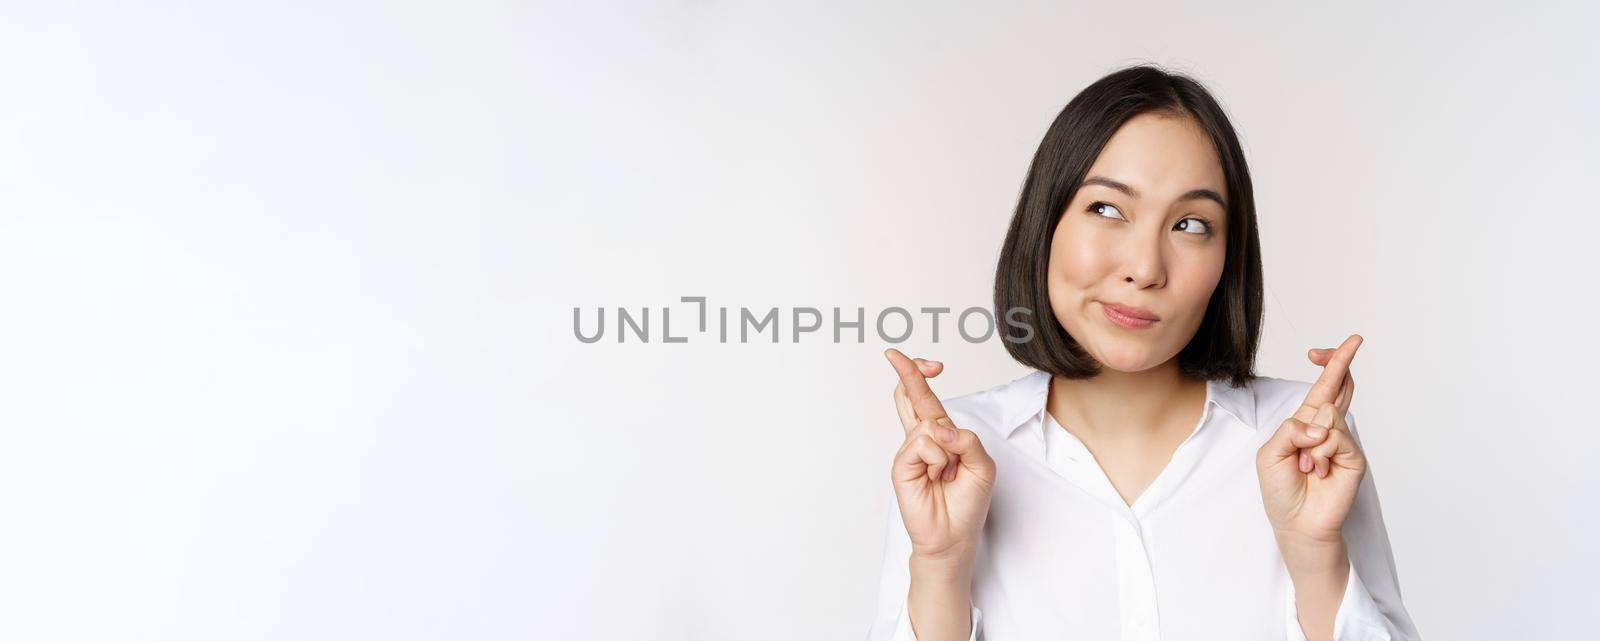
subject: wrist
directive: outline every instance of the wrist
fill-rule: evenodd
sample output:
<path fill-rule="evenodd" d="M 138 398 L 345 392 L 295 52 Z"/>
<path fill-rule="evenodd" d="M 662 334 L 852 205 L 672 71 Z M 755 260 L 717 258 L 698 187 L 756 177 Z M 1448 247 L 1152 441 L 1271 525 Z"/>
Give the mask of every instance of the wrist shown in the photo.
<path fill-rule="evenodd" d="M 970 616 L 972 607 L 971 588 L 971 563 L 960 563 L 959 559 L 919 557 L 914 555 L 910 560 L 911 574 L 906 606 L 914 636 L 919 639 L 966 639 L 970 637 L 975 623 Z"/>
<path fill-rule="evenodd" d="M 1322 577 L 1342 579 L 1349 572 L 1348 553 L 1344 538 L 1337 533 L 1331 537 L 1307 536 L 1296 532 L 1276 532 L 1278 547 L 1292 578 L 1298 579 L 1303 578 Z"/>
<path fill-rule="evenodd" d="M 939 584 L 965 587 L 970 585 L 973 562 L 972 555 L 963 549 L 954 549 L 935 554 L 930 554 L 913 552 L 910 556 L 908 563 L 913 582 L 928 584 Z"/>

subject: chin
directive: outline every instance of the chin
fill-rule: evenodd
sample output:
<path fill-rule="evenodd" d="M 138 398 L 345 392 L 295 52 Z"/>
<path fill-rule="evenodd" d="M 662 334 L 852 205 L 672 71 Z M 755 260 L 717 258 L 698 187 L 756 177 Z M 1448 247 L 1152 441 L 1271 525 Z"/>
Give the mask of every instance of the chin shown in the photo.
<path fill-rule="evenodd" d="M 1127 361 L 1122 361 L 1101 359 L 1100 362 L 1104 368 L 1125 373 L 1134 373 L 1150 369 L 1161 363 L 1161 361 L 1149 360 Z"/>
<path fill-rule="evenodd" d="M 1091 353 L 1104 367 L 1122 372 L 1139 372 L 1159 365 L 1167 360 L 1153 353 L 1148 346 L 1134 341 L 1112 339 L 1099 342 L 1101 348 Z"/>

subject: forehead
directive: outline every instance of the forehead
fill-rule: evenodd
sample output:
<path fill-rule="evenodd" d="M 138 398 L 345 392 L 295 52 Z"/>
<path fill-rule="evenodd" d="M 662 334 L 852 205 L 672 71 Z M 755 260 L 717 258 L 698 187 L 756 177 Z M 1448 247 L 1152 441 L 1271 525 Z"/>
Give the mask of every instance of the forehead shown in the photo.
<path fill-rule="evenodd" d="M 1115 132 L 1091 167 L 1089 174 L 1114 179 L 1134 187 L 1146 198 L 1171 198 L 1195 188 L 1209 188 L 1227 197 L 1225 180 L 1219 159 L 1209 137 L 1191 117 L 1152 113 L 1143 113 L 1129 120 Z"/>

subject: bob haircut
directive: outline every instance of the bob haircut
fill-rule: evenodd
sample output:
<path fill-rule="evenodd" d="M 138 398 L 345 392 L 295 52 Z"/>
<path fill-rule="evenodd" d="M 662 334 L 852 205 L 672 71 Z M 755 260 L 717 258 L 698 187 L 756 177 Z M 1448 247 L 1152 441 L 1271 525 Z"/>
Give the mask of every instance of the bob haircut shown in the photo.
<path fill-rule="evenodd" d="M 1235 131 L 1216 99 L 1197 81 L 1144 64 L 1118 70 L 1089 85 L 1068 103 L 1048 129 L 1032 161 L 998 259 L 993 296 L 1005 346 L 1014 359 L 1032 368 L 1071 379 L 1093 378 L 1102 367 L 1054 318 L 1048 295 L 1048 267 L 1052 235 L 1083 179 L 1111 136 L 1130 118 L 1149 112 L 1190 118 L 1209 136 L 1219 159 L 1228 191 L 1225 266 L 1198 331 L 1178 354 L 1179 371 L 1188 378 L 1225 379 L 1236 388 L 1256 378 L 1253 368 L 1263 317 L 1263 276 L 1251 178 Z M 1018 319 L 1007 313 L 1026 310 Z"/>

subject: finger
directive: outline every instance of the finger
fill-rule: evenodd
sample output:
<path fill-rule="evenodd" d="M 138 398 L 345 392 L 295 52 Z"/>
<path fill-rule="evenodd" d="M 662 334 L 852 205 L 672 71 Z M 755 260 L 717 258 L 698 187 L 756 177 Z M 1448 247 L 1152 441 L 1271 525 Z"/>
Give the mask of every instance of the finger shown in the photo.
<path fill-rule="evenodd" d="M 1331 428 L 1335 421 L 1335 406 L 1330 403 L 1322 406 L 1318 408 L 1310 423 L 1316 426 L 1320 426 L 1324 428 Z"/>
<path fill-rule="evenodd" d="M 1290 417 L 1284 421 L 1273 435 L 1263 446 L 1262 453 L 1275 461 L 1295 456 L 1303 450 L 1322 444 L 1328 432 L 1325 426 L 1316 426 Z"/>
<path fill-rule="evenodd" d="M 1342 437 L 1333 433 L 1332 427 L 1335 422 L 1334 405 L 1328 404 L 1319 408 L 1307 430 L 1323 430 L 1326 434 L 1326 438 L 1320 443 L 1310 449 L 1309 454 L 1315 470 L 1315 475 L 1319 478 L 1325 478 L 1329 471 L 1331 453 L 1329 449 L 1329 444 Z"/>
<path fill-rule="evenodd" d="M 933 442 L 932 437 L 924 434 L 921 434 L 907 438 L 896 453 L 893 462 L 893 476 L 896 481 L 913 480 L 920 478 L 927 471 L 928 463 L 919 453 L 925 442 L 929 443 Z"/>
<path fill-rule="evenodd" d="M 1312 387 L 1307 398 L 1311 405 L 1318 406 L 1333 402 L 1337 395 L 1340 386 L 1359 347 L 1363 340 L 1360 335 L 1351 335 L 1329 356 L 1322 373 Z"/>
<path fill-rule="evenodd" d="M 1350 364 L 1363 339 L 1360 335 L 1350 335 L 1329 358 L 1320 376 L 1310 389 L 1299 410 L 1295 413 L 1294 417 L 1307 422 L 1321 405 L 1333 403 L 1337 398 Z"/>
<path fill-rule="evenodd" d="M 1326 442 L 1311 449 L 1309 453 L 1315 464 L 1316 470 L 1315 474 L 1319 478 L 1326 478 L 1334 466 L 1339 465 L 1349 457 L 1356 452 L 1353 441 L 1347 433 L 1332 430 Z"/>
<path fill-rule="evenodd" d="M 929 422 L 921 423 L 930 432 L 933 438 L 950 456 L 950 460 L 941 479 L 947 481 L 954 480 L 963 469 L 971 471 L 979 479 L 988 484 L 993 484 L 995 465 L 993 459 L 988 455 L 976 433 L 971 430 L 962 429 L 943 424 L 935 425 Z"/>
<path fill-rule="evenodd" d="M 903 429 L 909 432 L 918 419 L 911 405 L 903 384 L 897 382 L 894 394 L 897 412 L 901 418 Z M 936 377 L 942 372 L 943 364 L 938 361 L 933 361 L 921 358 L 913 359 L 925 377 Z"/>
<path fill-rule="evenodd" d="M 961 456 L 950 448 L 959 435 L 954 427 L 944 422 L 929 428 L 942 448 L 944 448 L 949 456 L 949 461 L 940 478 L 945 481 L 950 481 L 954 479 L 959 468 Z"/>
<path fill-rule="evenodd" d="M 916 480 L 922 477 L 931 482 L 939 479 L 949 462 L 949 455 L 929 435 L 921 434 L 907 442 L 903 455 L 897 459 L 898 478 L 902 480 Z"/>
<path fill-rule="evenodd" d="M 1344 374 L 1344 384 L 1339 385 L 1339 399 L 1333 402 L 1342 409 L 1350 409 L 1350 398 L 1355 395 L 1355 378 L 1347 370 Z M 1327 348 L 1313 347 L 1306 353 L 1312 363 L 1321 366 L 1328 363 L 1328 356 L 1333 355 L 1334 350 Z"/>
<path fill-rule="evenodd" d="M 917 418 L 922 420 L 945 418 L 947 415 L 941 403 L 929 386 L 924 376 L 915 363 L 895 348 L 890 348 L 885 351 L 886 356 L 899 375 Z"/>
<path fill-rule="evenodd" d="M 940 478 L 946 481 L 953 480 L 961 461 L 961 456 L 948 448 L 954 440 L 956 435 L 956 430 L 948 424 L 947 420 L 943 422 L 929 420 L 916 423 L 908 438 L 912 438 L 919 435 L 925 435 L 941 445 L 946 451 L 949 456 L 949 460 Z"/>
<path fill-rule="evenodd" d="M 1329 427 L 1331 431 L 1338 431 L 1343 432 L 1347 435 L 1351 435 L 1349 425 L 1346 419 L 1347 414 L 1336 410 L 1333 416 L 1332 423 Z"/>
<path fill-rule="evenodd" d="M 1341 416 L 1347 412 L 1353 398 L 1354 388 L 1353 374 L 1347 371 L 1338 396 L 1335 401 L 1336 414 Z"/>
<path fill-rule="evenodd" d="M 974 431 L 967 429 L 952 428 L 942 425 L 942 429 L 952 430 L 953 438 L 947 433 L 946 437 L 953 440 L 943 442 L 943 447 L 960 457 L 965 469 L 970 469 L 979 472 L 981 476 L 992 479 L 995 466 L 994 461 L 983 446 L 981 440 Z"/>
<path fill-rule="evenodd" d="M 903 384 L 897 382 L 893 396 L 897 412 L 904 430 L 908 433 L 912 430 L 918 419 L 911 405 Z M 942 372 L 943 366 L 942 362 L 918 358 L 914 360 L 923 374 L 928 377 L 935 377 Z"/>
<path fill-rule="evenodd" d="M 959 435 L 953 426 L 946 421 L 941 423 L 937 429 L 939 442 L 950 455 L 950 461 L 943 474 L 943 481 L 953 481 L 961 464 L 961 454 L 951 449 L 951 445 Z"/>
<path fill-rule="evenodd" d="M 908 437 L 915 428 L 918 420 L 912 408 L 909 398 L 906 394 L 903 385 L 897 383 L 894 389 L 893 396 L 897 414 Z"/>

